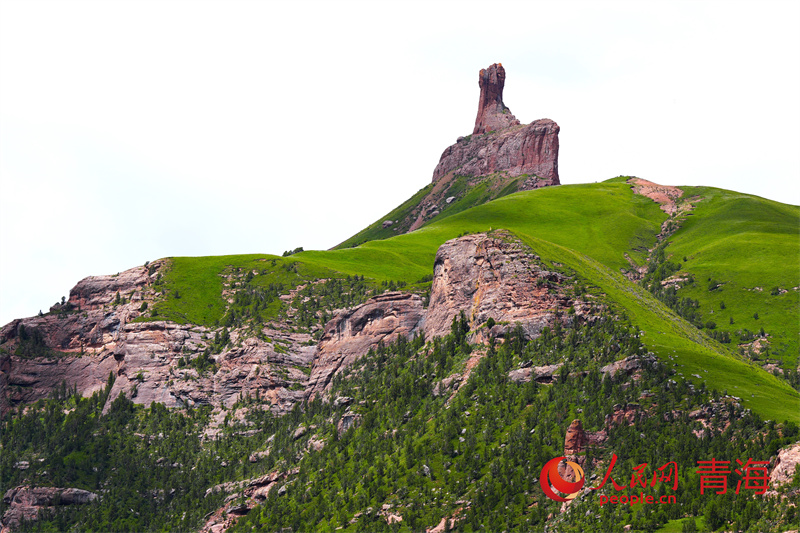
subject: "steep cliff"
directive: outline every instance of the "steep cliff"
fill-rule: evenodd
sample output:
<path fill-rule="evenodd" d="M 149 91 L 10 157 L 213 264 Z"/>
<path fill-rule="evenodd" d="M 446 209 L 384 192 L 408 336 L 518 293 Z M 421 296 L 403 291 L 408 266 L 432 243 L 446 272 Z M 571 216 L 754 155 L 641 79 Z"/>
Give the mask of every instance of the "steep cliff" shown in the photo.
<path fill-rule="evenodd" d="M 538 256 L 507 232 L 498 231 L 491 234 L 474 234 L 446 242 L 439 249 L 436 256 L 430 302 L 424 328 L 427 338 L 448 334 L 454 317 L 464 312 L 473 330 L 492 319 L 496 325 L 491 333 L 498 337 L 510 325 L 519 324 L 530 338 L 537 336 L 544 327 L 553 325 L 556 320 L 572 321 L 574 317 L 583 317 L 589 315 L 590 307 L 570 298 L 563 289 L 568 280 L 563 274 L 547 269 Z M 575 312 L 571 317 L 557 318 L 572 307 Z M 477 331 L 479 336 L 486 333 L 485 329 Z"/>
<path fill-rule="evenodd" d="M 510 176 L 529 175 L 520 190 L 560 184 L 558 172 L 559 126 L 550 119 L 537 120 L 526 126 L 520 124 L 503 102 L 502 95 L 505 82 L 505 70 L 501 64 L 494 64 L 479 73 L 480 98 L 475 127 L 471 136 L 459 138 L 457 142 L 444 151 L 434 172 L 432 181 L 436 182 L 451 173 L 468 176 L 483 176 L 502 171 Z"/>
<path fill-rule="evenodd" d="M 518 323 L 529 337 L 536 337 L 545 326 L 590 318 L 590 306 L 571 298 L 566 289 L 572 282 L 562 274 L 546 268 L 536 255 L 508 232 L 497 231 L 461 237 L 444 243 L 437 252 L 428 309 L 419 294 L 387 292 L 354 307 L 339 310 L 325 325 L 318 344 L 309 333 L 298 332 L 292 322 L 292 308 L 285 318 L 260 327 L 247 324 L 229 329 L 148 319 L 143 321 L 143 304 L 162 297 L 155 281 L 167 263 L 135 268 L 114 276 L 87 277 L 71 291 L 69 301 L 43 316 L 13 321 L 2 329 L 1 395 L 4 409 L 42 399 L 61 387 L 88 395 L 105 387 L 110 375 L 114 380 L 107 406 L 122 393 L 140 404 L 161 403 L 171 408 L 206 404 L 222 410 L 245 396 L 265 398 L 276 413 L 285 413 L 304 398 L 313 398 L 327 390 L 334 376 L 381 342 L 389 343 L 400 337 L 424 333 L 427 339 L 448 334 L 454 318 L 464 312 L 475 330 L 474 341 L 486 341 L 489 335 L 502 337 L 506 329 Z M 31 338 L 39 339 L 38 353 L 26 353 Z M 496 323 L 491 330 L 483 326 L 490 318 Z M 220 335 L 228 335 L 229 342 L 219 342 Z M 290 303 L 290 294 L 281 298 Z"/>
<path fill-rule="evenodd" d="M 473 135 L 478 135 L 507 128 L 520 124 L 503 102 L 503 90 L 506 76 L 504 67 L 500 63 L 491 65 L 488 69 L 481 69 L 479 73 L 479 80 L 480 94 L 478 110 Z"/>
<path fill-rule="evenodd" d="M 0 329 L 0 406 L 4 412 L 14 405 L 34 402 L 62 388 L 88 396 L 106 386 L 110 375 L 114 380 L 108 406 L 121 392 L 144 406 L 158 401 L 171 408 L 206 404 L 219 408 L 233 405 L 242 395 L 256 395 L 268 399 L 277 413 L 285 412 L 303 398 L 302 385 L 307 379 L 307 369 L 315 353 L 310 334 L 293 332 L 286 324 L 263 328 L 258 332 L 249 327 L 227 329 L 177 323 L 145 316 L 146 305 L 164 297 L 156 281 L 169 265 L 162 261 L 109 276 L 93 276 L 80 281 L 70 292 L 69 300 L 52 308 L 51 313 L 13 321 Z M 224 330 L 230 342 L 214 342 Z"/>
<path fill-rule="evenodd" d="M 393 342 L 400 336 L 411 336 L 418 328 L 424 317 L 422 299 L 417 295 L 398 292 L 389 292 L 371 299 L 365 303 L 354 308 L 343 310 L 326 324 L 313 365 L 306 388 L 307 395 L 312 398 L 327 389 L 334 376 L 357 358 L 365 354 L 380 342 L 387 343 Z"/>

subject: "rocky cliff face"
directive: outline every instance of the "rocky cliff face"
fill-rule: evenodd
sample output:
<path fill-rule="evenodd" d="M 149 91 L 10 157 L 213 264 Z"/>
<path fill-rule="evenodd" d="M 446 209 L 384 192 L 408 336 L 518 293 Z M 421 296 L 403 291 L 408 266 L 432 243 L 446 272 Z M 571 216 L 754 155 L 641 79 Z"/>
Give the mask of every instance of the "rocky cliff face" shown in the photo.
<path fill-rule="evenodd" d="M 97 498 L 97 494 L 85 490 L 73 488 L 40 487 L 20 486 L 8 490 L 3 497 L 3 503 L 8 507 L 0 522 L 2 526 L 0 532 L 5 533 L 15 530 L 19 527 L 22 521 L 32 522 L 37 520 L 39 511 L 45 508 L 60 505 L 74 505 L 90 503 Z"/>
<path fill-rule="evenodd" d="M 474 342 L 486 341 L 489 336 L 502 337 L 506 329 L 518 323 L 533 338 L 546 326 L 591 318 L 591 308 L 579 301 L 573 301 L 564 290 L 570 279 L 547 269 L 536 255 L 507 232 L 464 236 L 441 245 L 436 257 L 429 307 L 425 310 L 420 295 L 388 291 L 355 307 L 338 311 L 326 325 L 317 346 L 310 334 L 294 332 L 289 324 L 274 323 L 258 330 L 244 328 L 230 330 L 231 343 L 220 353 L 211 353 L 212 367 L 202 372 L 188 364 L 208 350 L 220 329 L 163 321 L 136 321 L 142 303 L 160 297 L 152 283 L 163 263 L 149 270 L 140 266 L 115 276 L 90 277 L 77 284 L 64 307 L 46 315 L 12 322 L 0 331 L 4 353 L 0 370 L 0 395 L 6 408 L 46 397 L 63 384 L 86 396 L 105 387 L 111 374 L 115 379 L 108 403 L 123 393 L 138 404 L 162 403 L 168 407 L 211 405 L 220 413 L 245 395 L 267 399 L 276 413 L 285 413 L 297 402 L 328 391 L 332 378 L 377 344 L 424 332 L 427 338 L 449 334 L 452 320 L 463 311 L 470 321 Z M 57 352 L 28 357 L 19 353 L 22 331 L 41 331 L 44 344 Z M 490 318 L 497 324 L 490 330 L 485 325 Z M 561 313 L 574 306 L 575 314 Z"/>
<path fill-rule="evenodd" d="M 451 173 L 467 176 L 482 176 L 504 171 L 511 176 L 530 175 L 521 189 L 528 189 L 560 184 L 558 172 L 559 126 L 550 119 L 537 120 L 526 126 L 520 124 L 503 102 L 502 95 L 505 79 L 505 71 L 501 64 L 495 64 L 479 72 L 479 84 L 481 91 L 475 127 L 471 136 L 459 138 L 457 142 L 444 151 L 434 172 L 432 181 L 436 182 Z"/>
<path fill-rule="evenodd" d="M 496 324 L 490 334 L 500 337 L 509 325 L 519 323 L 529 337 L 536 337 L 545 326 L 552 326 L 561 310 L 565 311 L 574 305 L 577 318 L 588 316 L 590 308 L 569 298 L 560 288 L 567 280 L 561 273 L 547 270 L 537 256 L 507 232 L 497 232 L 491 235 L 481 234 L 470 235 L 444 243 L 438 250 L 434 265 L 434 276 L 424 330 L 427 338 L 448 334 L 454 317 L 464 312 L 474 330 L 492 318 Z M 485 329 L 476 333 L 479 337 L 488 333 Z M 567 322 L 573 319 L 561 317 Z"/>
<path fill-rule="evenodd" d="M 422 321 L 424 314 L 421 298 L 417 295 L 394 292 L 390 292 L 373 298 L 361 305 L 351 309 L 342 310 L 326 325 L 306 388 L 308 396 L 312 398 L 327 389 L 335 375 L 380 342 L 389 343 L 394 341 L 400 336 L 411 336 L 418 328 Z"/>
<path fill-rule="evenodd" d="M 115 380 L 108 403 L 122 393 L 144 405 L 159 401 L 170 408 L 206 404 L 219 408 L 232 406 L 240 396 L 248 394 L 268 399 L 277 413 L 285 412 L 304 397 L 302 387 L 316 348 L 308 345 L 312 336 L 282 329 L 265 328 L 260 336 L 246 329 L 232 330 L 230 347 L 212 356 L 214 369 L 201 372 L 185 364 L 201 354 L 210 346 L 217 331 L 201 326 L 163 321 L 135 322 L 142 304 L 160 297 L 153 284 L 165 263 L 154 263 L 147 268 L 138 267 L 113 276 L 97 276 L 84 279 L 71 290 L 69 301 L 56 306 L 46 315 L 13 321 L 0 330 L 0 406 L 4 412 L 17 404 L 35 402 L 62 386 L 88 396 L 106 386 L 110 373 Z M 36 339 L 48 349 L 45 355 L 22 355 L 19 349 L 27 344 L 20 335 Z"/>

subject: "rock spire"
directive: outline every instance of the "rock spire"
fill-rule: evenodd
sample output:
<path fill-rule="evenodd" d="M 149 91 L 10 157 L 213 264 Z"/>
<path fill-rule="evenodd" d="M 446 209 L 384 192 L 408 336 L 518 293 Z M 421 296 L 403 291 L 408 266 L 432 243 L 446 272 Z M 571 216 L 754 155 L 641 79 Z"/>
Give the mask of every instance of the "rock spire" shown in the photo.
<path fill-rule="evenodd" d="M 434 171 L 432 181 L 436 182 L 448 175 L 476 177 L 502 172 L 512 176 L 528 176 L 519 190 L 560 184 L 558 172 L 559 128 L 557 123 L 549 119 L 541 119 L 523 126 L 504 103 L 502 96 L 506 74 L 502 64 L 498 63 L 479 71 L 480 94 L 478 112 L 472 136 L 460 137 L 456 143 L 444 151 Z"/>
<path fill-rule="evenodd" d="M 478 135 L 507 128 L 520 123 L 505 105 L 502 98 L 505 79 L 505 70 L 501 63 L 496 63 L 485 69 L 481 69 L 479 74 L 480 100 L 473 135 Z"/>

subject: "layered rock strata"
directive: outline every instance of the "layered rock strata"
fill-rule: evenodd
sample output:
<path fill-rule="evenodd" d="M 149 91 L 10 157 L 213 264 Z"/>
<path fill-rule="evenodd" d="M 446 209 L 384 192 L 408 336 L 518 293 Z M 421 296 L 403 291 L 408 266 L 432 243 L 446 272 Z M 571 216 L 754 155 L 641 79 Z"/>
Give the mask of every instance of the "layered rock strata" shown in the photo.
<path fill-rule="evenodd" d="M 52 391 L 62 387 L 87 396 L 105 387 L 110 375 L 115 379 L 106 407 L 120 394 L 124 393 L 136 403 L 147 405 L 158 401 L 170 408 L 206 404 L 219 408 L 230 407 L 243 395 L 259 396 L 269 401 L 276 413 L 285 413 L 304 397 L 304 391 L 297 384 L 306 382 L 308 369 L 316 352 L 309 334 L 293 332 L 278 328 L 262 328 L 261 335 L 246 329 L 236 329 L 230 332 L 231 343 L 221 353 L 211 354 L 215 369 L 202 372 L 185 364 L 203 353 L 212 343 L 216 330 L 201 326 L 163 321 L 137 322 L 143 303 L 151 303 L 163 296 L 154 283 L 165 263 L 157 262 L 146 267 L 137 267 L 113 276 L 93 276 L 80 281 L 70 292 L 69 300 L 52 308 L 52 312 L 45 315 L 12 321 L 0 330 L 0 342 L 4 349 L 0 354 L 0 408 L 4 412 L 15 405 L 48 397 Z M 52 352 L 45 356 L 28 357 L 17 354 L 21 333 L 34 331 Z"/>
<path fill-rule="evenodd" d="M 473 135 L 479 135 L 521 124 L 503 102 L 503 92 L 506 74 L 501 63 L 491 65 L 486 69 L 481 69 L 479 73 L 479 80 L 480 94 L 478 110 Z"/>

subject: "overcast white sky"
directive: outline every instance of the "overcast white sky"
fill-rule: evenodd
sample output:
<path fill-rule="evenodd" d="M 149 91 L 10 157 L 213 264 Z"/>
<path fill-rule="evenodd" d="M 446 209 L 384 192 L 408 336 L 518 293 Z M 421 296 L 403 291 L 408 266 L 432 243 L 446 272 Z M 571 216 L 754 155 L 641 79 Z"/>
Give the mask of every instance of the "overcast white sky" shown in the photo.
<path fill-rule="evenodd" d="M 522 122 L 551 117 L 561 125 L 560 175 L 563 184 L 594 182 L 627 173 L 670 185 L 715 185 L 798 205 L 800 197 L 800 2 L 656 2 L 445 2 L 93 1 L 0 1 L 0 324 L 47 309 L 84 276 L 114 273 L 164 256 L 281 252 L 296 247 L 327 249 L 372 223 L 428 183 L 441 152 L 459 136 L 471 133 L 477 109 L 479 69 L 501 61 L 507 72 L 504 101 Z"/>

